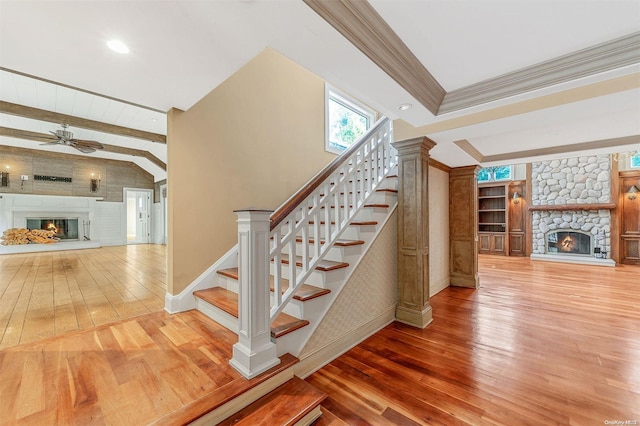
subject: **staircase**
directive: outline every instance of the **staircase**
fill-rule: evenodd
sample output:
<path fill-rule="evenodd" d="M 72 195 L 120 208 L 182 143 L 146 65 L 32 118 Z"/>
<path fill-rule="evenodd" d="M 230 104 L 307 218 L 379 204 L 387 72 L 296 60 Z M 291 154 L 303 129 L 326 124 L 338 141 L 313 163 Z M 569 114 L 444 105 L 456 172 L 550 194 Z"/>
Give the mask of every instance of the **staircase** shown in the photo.
<path fill-rule="evenodd" d="M 334 161 L 274 213 L 266 211 L 247 211 L 239 214 L 239 244 L 215 272 L 216 285 L 194 291 L 198 310 L 239 335 L 231 364 L 249 379 L 275 365 L 268 360 L 287 354 L 298 356 L 394 210 L 397 204 L 397 182 L 395 152 L 391 146 L 391 122 L 383 118 L 362 139 Z M 319 391 L 296 377 L 287 382 L 226 420 L 221 424 L 262 424 L 259 420 L 277 414 L 288 418 L 264 424 L 310 424 L 322 414 L 320 403 L 324 398 Z M 289 401 L 292 394 L 297 401 L 309 401 L 308 405 L 297 408 Z M 322 424 L 335 424 L 325 417 Z"/>
<path fill-rule="evenodd" d="M 386 178 L 385 188 L 378 189 L 372 197 L 374 202 L 366 204 L 357 218 L 350 222 L 349 226 L 341 238 L 336 240 L 327 252 L 326 257 L 319 261 L 306 281 L 296 289 L 290 302 L 271 324 L 271 338 L 276 341 L 278 357 L 288 352 L 297 356 L 328 309 L 393 210 L 396 204 L 397 190 L 397 176 L 391 175 Z M 193 292 L 197 300 L 197 309 L 234 332 L 238 332 L 238 266 L 217 270 L 218 287 Z M 275 290 L 272 259 L 269 280 L 269 285 L 272 301 Z M 287 274 L 281 279 L 280 291 L 283 295 L 290 286 Z M 303 262 L 301 256 L 296 256 L 295 266 L 297 275 L 301 271 Z M 292 265 L 286 252 L 281 259 L 281 265 Z M 300 252 L 302 242 L 296 240 L 297 251 Z M 307 244 L 312 245 L 316 242 L 314 238 L 310 238 Z M 320 238 L 320 245 L 324 244 L 324 239 Z"/>

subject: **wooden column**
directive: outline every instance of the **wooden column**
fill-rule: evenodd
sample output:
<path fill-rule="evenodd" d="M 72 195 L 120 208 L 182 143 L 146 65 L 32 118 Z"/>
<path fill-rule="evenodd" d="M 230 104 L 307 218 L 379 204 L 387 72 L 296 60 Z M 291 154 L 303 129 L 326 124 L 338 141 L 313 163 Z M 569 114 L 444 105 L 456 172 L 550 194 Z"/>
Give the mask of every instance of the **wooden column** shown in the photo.
<path fill-rule="evenodd" d="M 429 151 L 436 143 L 425 137 L 420 137 L 391 143 L 398 152 L 398 174 L 399 182 L 398 205 L 398 304 L 396 310 L 396 319 L 401 322 L 421 328 L 426 327 L 432 320 L 432 309 L 429 302 L 429 219 L 428 196 L 428 171 Z"/>
<path fill-rule="evenodd" d="M 449 198 L 450 256 L 450 285 L 454 286 L 475 288 L 479 286 L 478 271 L 478 223 L 477 176 L 480 166 L 470 166 L 452 169 L 449 175 Z"/>
<path fill-rule="evenodd" d="M 270 218 L 272 211 L 268 210 L 236 210 L 238 218 L 238 281 L 239 289 L 238 293 L 239 323 L 238 341 L 233 347 L 233 356 L 229 363 L 248 379 L 254 377 L 279 363 L 276 346 L 271 340 L 270 317 L 269 260 Z"/>

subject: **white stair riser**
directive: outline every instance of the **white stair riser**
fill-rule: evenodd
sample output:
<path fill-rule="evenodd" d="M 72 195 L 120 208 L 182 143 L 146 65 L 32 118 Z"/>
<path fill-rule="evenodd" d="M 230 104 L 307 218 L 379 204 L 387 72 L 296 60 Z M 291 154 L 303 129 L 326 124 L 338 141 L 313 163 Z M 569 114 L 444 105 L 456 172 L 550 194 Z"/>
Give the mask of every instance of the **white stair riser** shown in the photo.
<path fill-rule="evenodd" d="M 225 312 L 205 301 L 197 297 L 197 309 L 201 312 L 207 316 L 236 334 L 238 333 L 239 327 L 238 323 L 238 319 L 231 315 Z"/>
<path fill-rule="evenodd" d="M 327 271 L 313 270 L 304 283 L 307 284 L 322 288 L 328 288 L 327 286 L 344 278 L 344 275 L 342 269 Z M 289 280 L 290 278 L 289 269 L 289 265 L 282 264 L 283 267 L 281 271 L 282 278 Z M 301 271 L 301 267 L 296 266 L 296 276 L 300 276 Z M 273 262 L 270 267 L 270 272 L 273 276 L 274 268 Z"/>

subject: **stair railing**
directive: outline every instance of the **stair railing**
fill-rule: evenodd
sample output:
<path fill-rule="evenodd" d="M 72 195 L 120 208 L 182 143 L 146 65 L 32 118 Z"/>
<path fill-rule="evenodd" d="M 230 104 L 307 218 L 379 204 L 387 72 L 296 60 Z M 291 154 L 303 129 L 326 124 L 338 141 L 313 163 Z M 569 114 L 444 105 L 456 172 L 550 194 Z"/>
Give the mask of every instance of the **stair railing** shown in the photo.
<path fill-rule="evenodd" d="M 269 339 L 270 325 L 282 311 L 357 214 L 396 164 L 396 152 L 392 145 L 392 122 L 387 118 L 382 118 L 357 142 L 335 159 L 291 197 L 269 217 L 269 211 L 251 209 L 238 212 L 239 248 L 238 252 L 239 280 L 239 341 L 235 344 L 231 364 L 247 377 L 252 377 L 276 364 L 275 346 Z M 273 299 L 269 297 L 270 285 L 268 275 L 271 268 L 273 277 Z"/>

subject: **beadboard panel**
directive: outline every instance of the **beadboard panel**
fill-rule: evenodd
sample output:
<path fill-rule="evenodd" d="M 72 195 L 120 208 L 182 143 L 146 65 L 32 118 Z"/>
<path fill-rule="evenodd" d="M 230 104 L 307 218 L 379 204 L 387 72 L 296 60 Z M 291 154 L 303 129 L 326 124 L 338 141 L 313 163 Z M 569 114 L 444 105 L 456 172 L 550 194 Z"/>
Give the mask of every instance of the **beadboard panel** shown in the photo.
<path fill-rule="evenodd" d="M 126 230 L 124 226 L 125 220 L 125 205 L 121 202 L 98 202 L 96 215 L 101 219 L 97 222 L 91 224 L 96 227 L 96 234 L 102 246 L 107 246 L 122 245 L 126 244 Z"/>
<path fill-rule="evenodd" d="M 328 344 L 345 336 L 389 310 L 394 308 L 397 302 L 397 278 L 398 274 L 397 261 L 397 214 L 395 211 L 356 269 L 302 351 L 299 359 L 306 358 Z"/>
<path fill-rule="evenodd" d="M 0 187 L 0 193 L 101 197 L 106 201 L 123 202 L 123 187 L 149 189 L 154 189 L 153 176 L 133 163 L 113 160 L 109 160 L 58 153 L 46 153 L 34 150 L 11 147 L 0 147 L 0 167 L 4 170 L 9 166 L 10 178 L 9 187 Z M 72 182 L 34 181 L 34 175 L 40 175 L 72 178 Z M 90 192 L 90 181 L 92 173 L 96 177 L 100 177 L 100 187 L 97 192 Z M 23 175 L 28 177 L 25 181 L 20 180 Z"/>

